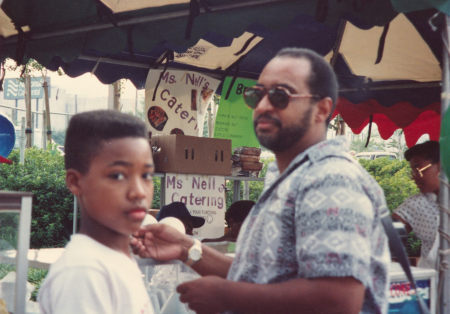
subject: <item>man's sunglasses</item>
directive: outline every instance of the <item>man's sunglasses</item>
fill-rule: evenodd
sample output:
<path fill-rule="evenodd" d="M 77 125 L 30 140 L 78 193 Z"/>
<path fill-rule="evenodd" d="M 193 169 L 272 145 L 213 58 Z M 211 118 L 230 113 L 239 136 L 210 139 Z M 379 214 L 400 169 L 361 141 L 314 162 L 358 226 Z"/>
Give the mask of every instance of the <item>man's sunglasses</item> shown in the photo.
<path fill-rule="evenodd" d="M 266 88 L 259 86 L 254 86 L 252 87 L 248 87 L 244 89 L 243 96 L 245 102 L 250 109 L 255 109 L 264 96 L 268 93 L 269 100 L 273 107 L 280 109 L 285 109 L 289 103 L 291 98 L 316 98 L 318 99 L 323 98 L 318 95 L 302 94 L 293 94 L 287 89 L 281 86 L 277 86 L 267 90 Z"/>

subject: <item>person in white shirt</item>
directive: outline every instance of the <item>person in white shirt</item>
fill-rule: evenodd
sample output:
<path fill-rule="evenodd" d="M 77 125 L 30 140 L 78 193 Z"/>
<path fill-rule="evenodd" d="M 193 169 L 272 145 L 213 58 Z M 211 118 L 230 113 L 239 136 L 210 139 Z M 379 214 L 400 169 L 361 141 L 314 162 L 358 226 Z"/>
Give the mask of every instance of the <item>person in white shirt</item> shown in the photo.
<path fill-rule="evenodd" d="M 65 152 L 66 184 L 70 191 L 76 196 L 81 208 L 81 220 L 79 233 L 72 236 L 61 258 L 52 265 L 40 289 L 38 299 L 42 313 L 86 314 L 113 313 L 151 314 L 154 312 L 141 273 L 129 247 L 130 235 L 139 229 L 153 199 L 153 184 L 152 177 L 154 168 L 151 150 L 148 142 L 146 125 L 141 120 L 126 114 L 110 110 L 97 110 L 78 114 L 72 117 L 66 135 Z"/>

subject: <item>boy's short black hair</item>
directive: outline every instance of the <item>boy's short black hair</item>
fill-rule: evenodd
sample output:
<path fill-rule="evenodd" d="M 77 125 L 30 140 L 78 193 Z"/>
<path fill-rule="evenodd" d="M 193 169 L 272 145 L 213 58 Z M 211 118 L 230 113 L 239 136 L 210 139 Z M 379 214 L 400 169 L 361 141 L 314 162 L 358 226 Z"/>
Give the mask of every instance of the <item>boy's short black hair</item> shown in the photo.
<path fill-rule="evenodd" d="M 240 200 L 231 204 L 229 208 L 227 210 L 225 214 L 225 219 L 228 223 L 230 219 L 237 222 L 243 222 L 247 216 L 251 209 L 255 203 L 256 202 L 254 202 L 250 200 Z"/>
<path fill-rule="evenodd" d="M 133 116 L 113 110 L 97 110 L 93 111 L 89 111 L 77 114 L 72 117 L 66 132 L 65 143 L 65 169 L 75 169 L 85 174 L 89 169 L 90 163 L 92 159 L 98 152 L 101 148 L 104 141 L 126 137 L 139 137 L 148 138 L 147 127 L 143 121 Z"/>
<path fill-rule="evenodd" d="M 409 161 L 415 156 L 419 156 L 425 159 L 430 161 L 434 164 L 440 162 L 440 151 L 439 142 L 435 141 L 428 141 L 423 143 L 417 144 L 405 151 L 404 155 L 406 160 Z"/>

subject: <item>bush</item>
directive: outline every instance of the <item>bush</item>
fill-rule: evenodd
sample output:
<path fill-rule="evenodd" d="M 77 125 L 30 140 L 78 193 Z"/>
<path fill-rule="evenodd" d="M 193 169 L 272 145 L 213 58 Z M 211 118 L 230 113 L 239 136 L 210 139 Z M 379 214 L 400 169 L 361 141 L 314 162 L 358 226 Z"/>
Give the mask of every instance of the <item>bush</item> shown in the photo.
<path fill-rule="evenodd" d="M 387 204 L 391 212 L 396 208 L 408 197 L 419 192 L 414 182 L 409 176 L 410 170 L 409 163 L 405 160 L 402 161 L 398 160 L 390 160 L 386 158 L 379 158 L 374 160 L 365 160 L 363 159 L 359 160 L 360 164 L 374 177 L 384 191 Z"/>
<path fill-rule="evenodd" d="M 361 164 L 376 180 L 383 189 L 388 207 L 392 213 L 405 199 L 419 192 L 418 188 L 410 177 L 410 170 L 409 163 L 405 160 L 390 160 L 386 158 L 381 158 L 373 160 L 359 160 Z M 409 256 L 420 256 L 420 251 L 421 241 L 415 236 L 414 232 L 411 232 L 408 236 L 405 245 L 406 250 Z"/>
<path fill-rule="evenodd" d="M 73 210 L 73 197 L 65 184 L 65 174 L 63 157 L 57 152 L 53 150 L 43 150 L 35 148 L 26 149 L 25 156 L 25 162 L 23 165 L 19 164 L 19 151 L 15 150 L 8 156 L 14 163 L 10 165 L 4 164 L 0 164 L 0 190 L 19 191 L 27 191 L 33 193 L 33 200 L 30 248 L 55 247 L 61 247 L 65 245 L 69 239 L 72 232 Z M 0 221 L 2 236 L 8 236 L 4 233 L 12 231 L 2 227 L 7 225 Z"/>

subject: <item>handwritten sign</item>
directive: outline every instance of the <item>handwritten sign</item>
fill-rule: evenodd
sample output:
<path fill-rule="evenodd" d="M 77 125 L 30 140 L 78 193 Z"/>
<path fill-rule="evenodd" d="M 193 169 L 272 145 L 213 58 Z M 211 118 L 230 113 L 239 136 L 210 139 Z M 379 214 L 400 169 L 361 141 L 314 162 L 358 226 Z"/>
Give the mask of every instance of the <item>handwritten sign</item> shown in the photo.
<path fill-rule="evenodd" d="M 227 99 L 228 90 L 232 79 L 231 77 L 226 77 L 223 85 L 218 112 L 216 118 L 214 132 L 214 137 L 219 138 L 232 139 L 232 148 L 242 146 L 259 147 L 259 143 L 254 132 L 253 125 L 253 111 L 245 105 L 242 95 L 244 88 L 255 85 L 256 81 L 248 79 L 237 78 L 232 87 Z"/>
<path fill-rule="evenodd" d="M 222 176 L 217 176 L 185 174 L 175 174 L 167 173 L 165 177 L 165 204 L 167 204 L 178 201 L 185 203 L 191 215 L 205 218 L 205 224 L 200 228 L 194 230 L 194 236 L 201 238 L 214 238 L 223 236 L 224 232 L 224 218 L 226 209 L 225 190 L 225 178 Z"/>
<path fill-rule="evenodd" d="M 196 136 L 202 136 L 203 132 L 203 126 L 207 108 L 220 81 L 200 73 L 191 71 L 175 70 L 169 70 L 165 71 L 160 79 L 161 71 L 157 70 L 150 70 L 147 77 L 145 89 L 145 100 L 148 126 L 152 134 L 180 134 Z"/>

